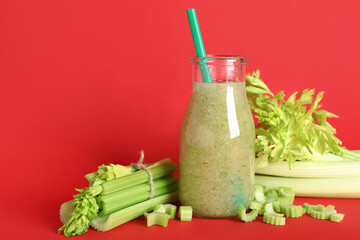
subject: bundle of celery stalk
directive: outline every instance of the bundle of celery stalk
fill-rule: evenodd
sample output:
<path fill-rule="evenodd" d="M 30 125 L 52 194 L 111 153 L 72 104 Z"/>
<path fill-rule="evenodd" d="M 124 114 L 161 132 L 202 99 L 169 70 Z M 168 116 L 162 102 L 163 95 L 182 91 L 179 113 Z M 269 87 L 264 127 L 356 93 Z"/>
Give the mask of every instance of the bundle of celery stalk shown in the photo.
<path fill-rule="evenodd" d="M 246 76 L 246 91 L 250 107 L 252 112 L 258 120 L 255 145 L 256 155 L 256 183 L 270 187 L 283 186 L 292 187 L 297 196 L 314 197 L 360 198 L 360 154 L 356 151 L 351 151 L 342 146 L 342 142 L 335 136 L 336 130 L 327 122 L 327 118 L 338 117 L 326 110 L 320 110 L 321 106 L 319 103 L 323 97 L 323 91 L 314 96 L 314 89 L 294 93 L 286 101 L 283 90 L 274 95 L 260 78 L 260 70 Z"/>
<path fill-rule="evenodd" d="M 80 194 L 74 195 L 74 199 L 63 204 L 60 209 L 60 219 L 64 225 L 59 229 L 59 233 L 63 230 L 65 236 L 79 235 L 87 231 L 90 225 L 98 231 L 107 231 L 113 228 L 138 217 L 151 210 L 157 205 L 176 201 L 178 199 L 177 190 L 177 178 L 171 175 L 177 171 L 177 166 L 169 159 L 163 160 L 146 166 L 151 173 L 153 180 L 153 185 L 154 195 L 150 197 L 151 190 L 149 173 L 144 170 L 138 170 L 132 166 L 125 166 L 112 164 L 100 166 L 97 172 L 91 173 L 85 176 L 89 180 L 90 186 L 84 189 L 76 189 Z"/>

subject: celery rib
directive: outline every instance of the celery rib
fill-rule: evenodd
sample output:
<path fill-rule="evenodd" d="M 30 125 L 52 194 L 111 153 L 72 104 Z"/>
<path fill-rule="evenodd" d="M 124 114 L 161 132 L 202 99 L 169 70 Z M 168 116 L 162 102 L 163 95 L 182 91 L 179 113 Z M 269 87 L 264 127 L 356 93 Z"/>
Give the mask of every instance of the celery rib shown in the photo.
<path fill-rule="evenodd" d="M 264 185 L 270 188 L 274 188 L 280 186 L 292 187 L 295 194 L 299 197 L 318 197 L 341 198 L 360 198 L 360 177 L 336 178 L 318 178 L 314 179 L 308 178 L 297 178 L 279 177 L 260 175 L 255 175 L 255 183 L 258 184 Z"/>
<path fill-rule="evenodd" d="M 100 195 L 97 199 L 100 205 L 126 199 L 126 198 L 130 198 L 135 195 L 140 193 L 147 192 L 149 195 L 150 189 L 150 185 L 149 183 L 146 183 L 135 186 L 108 194 L 104 195 Z M 178 177 L 168 177 L 166 178 L 153 181 L 155 192 L 157 188 L 163 187 L 171 184 L 177 181 Z"/>
<path fill-rule="evenodd" d="M 107 203 L 103 203 L 101 206 L 101 211 L 99 212 L 99 216 L 103 216 L 122 209 L 140 202 L 145 201 L 150 198 L 149 197 L 149 191 L 145 191 L 134 195 L 128 198 L 124 198 L 117 201 Z M 170 192 L 176 191 L 178 187 L 176 183 L 173 183 L 164 187 L 156 188 L 155 191 L 154 197 L 157 197 Z"/>
<path fill-rule="evenodd" d="M 147 172 L 143 170 L 141 170 L 132 174 L 121 177 L 102 183 L 103 190 L 101 194 L 104 195 L 117 191 L 135 186 L 149 182 L 149 176 Z M 170 161 L 171 162 L 166 162 L 165 164 L 149 169 L 152 174 L 154 180 L 159 179 L 159 178 L 171 175 L 178 170 L 176 164 Z"/>
<path fill-rule="evenodd" d="M 99 231 L 107 231 L 112 229 L 122 224 L 141 216 L 146 212 L 153 210 L 154 207 L 159 204 L 163 204 L 171 202 L 178 200 L 178 195 L 177 191 L 157 197 L 151 199 L 131 206 L 115 212 L 105 216 L 99 217 L 93 220 L 91 224 L 93 228 Z"/>
<path fill-rule="evenodd" d="M 256 169 L 256 174 L 275 176 L 288 177 L 314 178 L 341 177 L 353 177 L 360 176 L 360 161 L 352 160 L 348 160 L 344 161 L 310 162 L 298 161 L 291 164 L 291 168 L 289 167 L 289 163 L 284 161 L 281 162 L 269 163 L 267 167 L 260 169 Z"/>

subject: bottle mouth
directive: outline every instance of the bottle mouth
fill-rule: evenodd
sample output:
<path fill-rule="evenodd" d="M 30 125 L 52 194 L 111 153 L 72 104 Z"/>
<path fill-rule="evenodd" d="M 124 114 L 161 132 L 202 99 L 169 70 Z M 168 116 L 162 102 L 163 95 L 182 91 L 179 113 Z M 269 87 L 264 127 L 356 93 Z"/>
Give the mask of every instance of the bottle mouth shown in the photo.
<path fill-rule="evenodd" d="M 244 57 L 236 55 L 208 55 L 205 57 L 198 57 L 194 56 L 190 57 L 190 61 L 195 64 L 201 64 L 205 63 L 208 65 L 220 64 L 221 65 L 231 65 L 246 64 L 248 60 L 246 57 Z"/>

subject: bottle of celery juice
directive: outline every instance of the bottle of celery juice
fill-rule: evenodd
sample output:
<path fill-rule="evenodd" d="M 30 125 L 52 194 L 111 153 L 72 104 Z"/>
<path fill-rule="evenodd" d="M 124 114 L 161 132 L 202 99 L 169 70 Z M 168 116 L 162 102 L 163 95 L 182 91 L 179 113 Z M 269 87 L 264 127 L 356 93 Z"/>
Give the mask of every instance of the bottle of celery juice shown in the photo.
<path fill-rule="evenodd" d="M 179 195 L 182 205 L 192 206 L 194 215 L 206 218 L 219 218 L 236 216 L 238 207 L 242 205 L 248 206 L 253 196 L 254 174 L 254 150 L 255 134 L 253 118 L 249 108 L 245 91 L 245 85 L 244 81 L 246 58 L 235 56 L 225 56 L 215 55 L 204 58 L 192 56 L 191 61 L 193 65 L 193 84 L 191 96 L 182 123 L 180 137 L 179 182 Z M 201 65 L 206 63 L 208 65 L 212 83 L 207 83 L 202 81 L 200 70 Z"/>

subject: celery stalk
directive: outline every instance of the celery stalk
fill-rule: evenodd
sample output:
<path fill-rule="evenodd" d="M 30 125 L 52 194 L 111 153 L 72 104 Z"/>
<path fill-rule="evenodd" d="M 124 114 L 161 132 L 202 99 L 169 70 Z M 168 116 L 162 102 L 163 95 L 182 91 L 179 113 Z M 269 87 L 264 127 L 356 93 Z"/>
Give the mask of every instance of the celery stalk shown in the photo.
<path fill-rule="evenodd" d="M 147 172 L 143 170 L 141 170 L 132 174 L 121 177 L 102 183 L 103 190 L 101 194 L 103 195 L 111 193 L 117 191 L 135 186 L 141 184 L 150 182 L 149 181 L 149 176 Z M 170 161 L 171 162 L 166 162 L 165 164 L 149 169 L 152 174 L 154 180 L 166 176 L 171 175 L 178 170 L 176 164 Z"/>
<path fill-rule="evenodd" d="M 318 197 L 341 198 L 360 198 L 360 177 L 334 178 L 299 178 L 279 177 L 260 175 L 255 175 L 255 183 L 258 184 L 264 185 L 270 188 L 279 186 L 292 187 L 296 195 L 300 197 Z"/>
<path fill-rule="evenodd" d="M 276 176 L 287 177 L 317 178 L 336 177 L 351 177 L 360 176 L 360 161 L 355 161 L 348 160 L 344 161 L 318 162 L 309 162 L 297 161 L 291 164 L 289 168 L 289 164 L 285 161 L 273 163 L 269 163 L 267 167 L 256 170 L 256 174 Z"/>
<path fill-rule="evenodd" d="M 91 224 L 93 228 L 99 231 L 107 231 L 136 218 L 142 216 L 146 212 L 151 211 L 156 205 L 161 204 L 172 202 L 178 200 L 178 195 L 176 191 L 171 193 L 167 194 L 136 204 L 113 213 L 105 216 L 99 217 L 93 220 Z"/>
<path fill-rule="evenodd" d="M 103 216 L 117 211 L 118 210 L 128 207 L 137 203 L 145 201 L 149 199 L 149 191 L 148 191 L 137 194 L 136 194 L 128 198 L 121 199 L 118 201 L 113 202 L 105 203 L 102 205 L 102 209 L 98 216 Z M 177 185 L 178 184 L 174 183 L 173 184 L 158 188 L 155 191 L 154 197 L 157 197 L 167 193 L 172 192 L 177 190 Z"/>
<path fill-rule="evenodd" d="M 97 199 L 101 207 L 104 204 L 113 202 L 122 201 L 127 198 L 130 198 L 135 195 L 141 193 L 145 193 L 149 196 L 150 189 L 150 185 L 149 183 L 145 183 L 136 186 L 118 191 L 108 194 L 104 195 L 100 195 Z M 154 187 L 155 193 L 157 188 L 163 187 L 171 184 L 177 181 L 177 177 L 169 177 L 162 179 L 156 180 L 152 183 L 154 183 Z"/>

